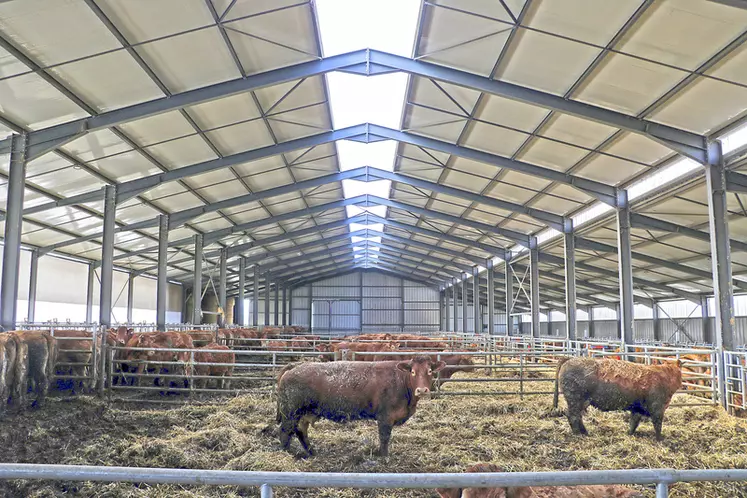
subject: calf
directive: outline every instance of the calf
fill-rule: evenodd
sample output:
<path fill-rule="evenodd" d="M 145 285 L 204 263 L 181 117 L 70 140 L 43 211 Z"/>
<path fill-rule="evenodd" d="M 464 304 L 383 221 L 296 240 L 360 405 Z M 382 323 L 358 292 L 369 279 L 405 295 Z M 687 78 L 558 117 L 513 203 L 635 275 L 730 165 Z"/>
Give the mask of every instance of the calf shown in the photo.
<path fill-rule="evenodd" d="M 436 490 L 442 498 L 643 498 L 642 494 L 620 485 L 583 485 L 585 486 L 509 487 L 450 489 L 440 488 Z M 466 473 L 493 473 L 504 472 L 498 466 L 491 464 L 478 464 L 467 468 Z"/>
<path fill-rule="evenodd" d="M 631 411 L 629 434 L 633 434 L 639 425 L 642 416 L 650 417 L 653 423 L 657 441 L 662 439 L 661 432 L 664 413 L 674 394 L 683 385 L 679 361 L 665 365 L 646 366 L 618 360 L 583 358 L 565 358 L 560 360 L 556 374 L 554 401 L 554 408 L 558 407 L 558 393 L 560 384 L 568 406 L 567 415 L 571 428 L 575 434 L 588 434 L 582 420 L 582 413 L 589 404 L 603 411 L 626 410 Z"/>
<path fill-rule="evenodd" d="M 194 353 L 194 374 L 201 376 L 207 376 L 218 377 L 217 382 L 217 387 L 221 389 L 230 389 L 230 376 L 232 376 L 235 362 L 235 354 L 226 346 L 215 343 L 210 343 L 205 346 L 197 349 L 204 350 L 216 350 L 227 351 L 224 353 L 213 353 L 199 350 Z M 198 387 L 207 388 L 210 379 L 198 379 L 196 383 Z M 217 364 L 219 363 L 224 365 L 204 365 L 204 363 Z"/>
<path fill-rule="evenodd" d="M 404 424 L 416 411 L 418 400 L 429 393 L 434 374 L 444 368 L 444 362 L 434 362 L 427 356 L 420 356 L 408 361 L 309 363 L 290 365 L 280 372 L 277 389 L 277 420 L 280 424 L 280 441 L 284 449 L 288 449 L 292 435 L 296 435 L 307 454 L 313 455 L 308 438 L 308 428 L 318 417 L 338 422 L 369 419 L 377 420 L 380 440 L 379 455 L 386 456 L 393 426 Z"/>
<path fill-rule="evenodd" d="M 91 366 L 92 355 L 93 337 L 92 333 L 84 330 L 57 330 L 52 333 L 57 340 L 57 347 L 58 351 L 55 372 L 59 376 L 70 376 L 72 381 L 72 390 L 75 394 L 76 388 L 80 388 L 82 392 L 86 392 L 90 390 L 89 366 Z M 67 363 L 71 365 L 60 365 Z"/>
<path fill-rule="evenodd" d="M 57 352 L 55 339 L 46 331 L 36 331 L 27 330 L 13 332 L 17 341 L 21 346 L 17 351 L 16 363 L 18 363 L 16 371 L 16 381 L 18 388 L 18 395 L 20 406 L 25 406 L 29 385 L 36 393 L 36 399 L 32 405 L 38 408 L 42 406 L 49 390 L 49 382 L 53 375 L 56 356 Z"/>
<path fill-rule="evenodd" d="M 18 396 L 18 387 L 15 382 L 17 365 L 16 358 L 19 347 L 16 336 L 12 334 L 4 333 L 0 333 L 0 414 L 4 411 L 9 402 Z"/>

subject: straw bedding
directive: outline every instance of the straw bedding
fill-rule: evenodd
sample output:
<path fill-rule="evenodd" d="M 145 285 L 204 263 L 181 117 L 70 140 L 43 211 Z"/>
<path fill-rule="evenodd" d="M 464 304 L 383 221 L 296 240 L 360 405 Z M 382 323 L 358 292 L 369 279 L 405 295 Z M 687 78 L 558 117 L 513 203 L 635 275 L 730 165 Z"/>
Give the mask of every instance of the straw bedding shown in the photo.
<path fill-rule="evenodd" d="M 309 432 L 318 455 L 305 460 L 280 450 L 274 427 L 275 405 L 270 395 L 244 395 L 211 404 L 174 407 L 117 404 L 110 406 L 94 398 L 52 398 L 44 409 L 6 417 L 0 424 L 0 461 L 17 462 L 278 471 L 373 472 L 460 472 L 473 463 L 490 462 L 512 471 L 650 468 L 747 468 L 747 421 L 727 416 L 719 407 L 672 407 L 665 413 L 664 442 L 656 443 L 650 422 L 643 422 L 636 437 L 626 436 L 627 416 L 621 413 L 603 413 L 590 408 L 585 418 L 590 437 L 572 436 L 566 419 L 551 413 L 552 396 L 495 396 L 443 397 L 421 403 L 415 416 L 403 426 L 394 428 L 389 459 L 372 455 L 378 444 L 376 425 L 370 421 L 343 425 L 320 420 Z M 258 489 L 59 482 L 14 481 L 0 483 L 0 496 L 58 497 L 63 496 L 134 497 L 219 497 L 258 496 Z M 432 490 L 305 490 L 277 488 L 277 497 L 339 496 L 394 497 L 436 497 Z M 733 483 L 674 484 L 670 495 L 674 497 L 747 497 L 747 486 Z M 448 389 L 473 390 L 516 389 L 514 384 L 459 384 L 450 385 Z M 549 391 L 552 383 L 526 382 L 525 390 Z M 694 400 L 678 394 L 672 403 Z M 653 488 L 640 488 L 653 497 Z"/>

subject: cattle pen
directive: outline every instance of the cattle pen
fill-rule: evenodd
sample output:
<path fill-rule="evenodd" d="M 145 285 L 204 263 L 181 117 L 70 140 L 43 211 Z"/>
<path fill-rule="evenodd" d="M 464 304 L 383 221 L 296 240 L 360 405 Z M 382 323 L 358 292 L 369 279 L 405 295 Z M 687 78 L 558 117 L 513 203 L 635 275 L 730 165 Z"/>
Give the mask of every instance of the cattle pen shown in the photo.
<path fill-rule="evenodd" d="M 516 498 L 747 497 L 747 59 L 747 0 L 0 0 L 0 497 L 367 497 Z"/>

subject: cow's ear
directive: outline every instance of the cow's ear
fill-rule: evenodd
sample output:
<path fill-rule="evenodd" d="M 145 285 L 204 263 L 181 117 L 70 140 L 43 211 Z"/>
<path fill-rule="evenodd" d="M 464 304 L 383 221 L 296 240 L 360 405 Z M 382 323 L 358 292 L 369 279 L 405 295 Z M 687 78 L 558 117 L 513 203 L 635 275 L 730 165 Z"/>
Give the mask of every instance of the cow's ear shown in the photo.
<path fill-rule="evenodd" d="M 411 362 L 407 362 L 403 361 L 404 362 L 399 362 L 397 365 L 397 369 L 407 373 L 411 372 L 412 368 Z"/>
<path fill-rule="evenodd" d="M 679 369 L 680 367 L 681 369 L 682 363 L 678 358 L 676 361 L 676 365 Z"/>
<path fill-rule="evenodd" d="M 443 369 L 446 365 L 447 364 L 443 361 L 439 361 L 431 364 L 431 368 L 434 373 L 439 371 Z"/>

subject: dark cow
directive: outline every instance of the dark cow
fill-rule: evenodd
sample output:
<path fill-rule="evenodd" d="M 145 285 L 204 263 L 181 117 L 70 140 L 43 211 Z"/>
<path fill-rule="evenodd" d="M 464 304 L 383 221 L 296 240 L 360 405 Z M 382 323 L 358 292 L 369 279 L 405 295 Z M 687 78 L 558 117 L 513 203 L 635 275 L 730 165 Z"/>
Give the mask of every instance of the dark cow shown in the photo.
<path fill-rule="evenodd" d="M 230 389 L 230 378 L 233 374 L 234 364 L 236 359 L 235 354 L 226 346 L 215 343 L 210 343 L 194 352 L 194 358 L 195 362 L 194 371 L 195 375 L 216 377 L 217 387 L 221 389 Z M 201 388 L 207 388 L 209 379 L 198 379 L 196 385 Z M 214 350 L 227 351 L 224 353 L 212 353 L 203 350 Z M 212 365 L 204 365 L 206 363 Z"/>
<path fill-rule="evenodd" d="M 18 392 L 19 406 L 24 407 L 27 401 L 27 394 L 29 386 L 36 394 L 36 399 L 32 405 L 41 408 L 48 393 L 50 380 L 53 376 L 57 351 L 55 339 L 46 331 L 37 331 L 26 330 L 13 332 L 18 342 L 23 345 L 18 350 L 17 358 L 16 382 L 19 387 Z"/>
<path fill-rule="evenodd" d="M 643 498 L 642 494 L 634 490 L 618 485 L 585 485 L 583 486 L 525 487 L 469 488 L 465 489 L 454 488 L 450 489 L 441 488 L 436 490 L 442 498 Z M 467 468 L 466 473 L 493 473 L 504 472 L 501 468 L 492 464 L 478 464 Z"/>
<path fill-rule="evenodd" d="M 10 401 L 18 397 L 18 389 L 16 383 L 16 370 L 18 365 L 16 359 L 19 347 L 15 334 L 0 333 L 0 414 L 4 411 Z"/>
<path fill-rule="evenodd" d="M 292 435 L 296 435 L 307 453 L 313 455 L 308 438 L 308 428 L 318 417 L 338 422 L 369 419 L 378 421 L 380 445 L 379 454 L 387 457 L 392 428 L 403 424 L 415 413 L 418 400 L 429 393 L 434 374 L 444 368 L 445 363 L 432 361 L 429 357 L 420 356 L 408 361 L 308 363 L 290 365 L 281 371 L 277 386 L 278 406 L 277 420 L 280 424 L 280 441 L 284 449 L 288 449 Z"/>
<path fill-rule="evenodd" d="M 581 417 L 588 404 L 603 411 L 626 410 L 631 412 L 629 434 L 633 434 L 639 425 L 642 416 L 650 417 L 653 423 L 657 441 L 662 439 L 661 432 L 664 413 L 676 391 L 681 388 L 682 379 L 679 361 L 665 365 L 646 366 L 619 360 L 584 358 L 565 358 L 560 360 L 556 374 L 554 406 L 557 410 L 558 403 L 558 390 L 561 385 L 568 408 L 567 414 L 570 425 L 575 434 L 588 434 Z"/>
<path fill-rule="evenodd" d="M 89 367 L 91 363 L 92 356 L 93 336 L 91 332 L 82 330 L 55 330 L 53 334 L 57 341 L 57 347 L 58 351 L 55 371 L 58 376 L 71 376 L 73 394 L 78 388 L 83 392 L 89 391 L 91 387 Z M 67 363 L 73 365 L 59 365 L 62 363 Z"/>

